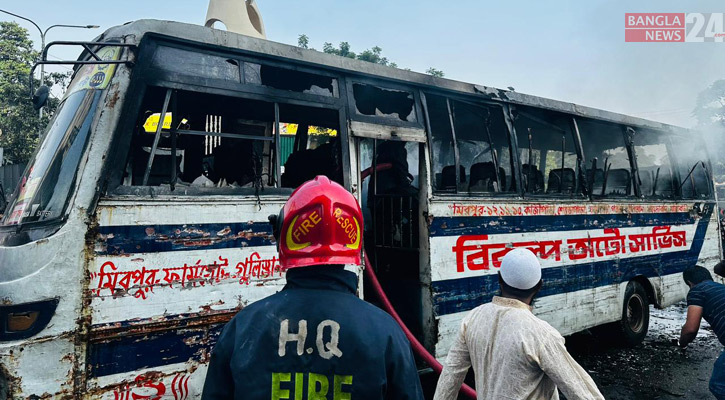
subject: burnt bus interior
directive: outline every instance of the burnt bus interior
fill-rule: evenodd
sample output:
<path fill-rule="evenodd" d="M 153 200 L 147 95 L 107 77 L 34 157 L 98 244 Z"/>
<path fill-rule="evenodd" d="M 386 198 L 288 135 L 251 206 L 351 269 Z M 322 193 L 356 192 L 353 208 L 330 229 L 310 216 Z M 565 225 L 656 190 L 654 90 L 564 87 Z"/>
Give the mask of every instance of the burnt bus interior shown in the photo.
<path fill-rule="evenodd" d="M 148 87 L 134 131 L 123 181 L 126 186 L 168 186 L 171 191 L 180 187 L 197 188 L 209 191 L 215 188 L 255 188 L 259 190 L 269 187 L 293 188 L 319 174 L 323 174 L 338 182 L 343 183 L 340 157 L 341 145 L 335 134 L 339 129 L 338 113 L 334 110 L 268 102 L 237 97 L 179 90 L 171 91 L 169 106 L 172 126 L 161 130 L 154 155 L 150 158 L 157 132 L 146 128 L 150 115 L 160 116 L 167 88 Z M 283 128 L 293 123 L 298 127 L 294 136 L 285 135 L 280 140 L 287 141 L 279 178 L 275 166 L 275 138 L 276 126 L 275 112 Z M 309 135 L 309 127 L 315 127 L 320 134 Z"/>
<path fill-rule="evenodd" d="M 437 195 L 457 194 L 563 199 L 650 199 L 667 200 L 712 198 L 710 168 L 705 154 L 696 152 L 702 144 L 699 138 L 681 136 L 677 134 L 575 116 L 555 111 L 521 105 L 471 105 L 449 98 L 426 95 L 430 125 L 433 168 L 433 190 Z M 522 179 L 517 180 L 517 167 Z"/>
<path fill-rule="evenodd" d="M 229 55 L 221 56 L 204 51 L 161 44 L 153 40 L 142 47 L 141 52 L 147 53 L 148 64 L 138 67 L 145 70 L 145 82 L 134 82 L 144 89 L 135 111 L 134 126 L 124 128 L 131 133 L 126 155 L 117 156 L 124 168 L 109 186 L 114 188 L 116 194 L 141 193 L 138 188 L 154 188 L 153 192 L 181 195 L 206 194 L 241 194 L 280 193 L 278 188 L 286 188 L 285 193 L 317 175 L 324 175 L 344 185 L 342 149 L 341 108 L 337 79 L 329 76 L 248 61 Z"/>
<path fill-rule="evenodd" d="M 578 162 L 574 141 L 574 137 L 570 129 L 570 119 L 563 114 L 548 112 L 528 107 L 517 107 L 514 112 L 514 125 L 519 146 L 518 156 L 521 161 L 522 185 L 525 193 L 531 195 L 543 195 L 570 196 L 577 191 Z"/>
<path fill-rule="evenodd" d="M 426 94 L 426 104 L 432 137 L 431 149 L 438 165 L 434 169 L 434 185 L 440 192 L 497 193 L 517 193 L 517 187 L 512 158 L 510 152 L 510 142 L 503 109 L 501 105 L 489 104 L 477 104 L 471 101 L 450 99 L 442 96 Z"/>
<path fill-rule="evenodd" d="M 364 215 L 364 244 L 384 289 L 409 328 L 429 346 L 435 335 L 435 323 L 424 323 L 432 307 L 426 254 L 421 254 L 421 243 L 427 242 L 426 219 L 429 182 L 434 200 L 449 197 L 576 200 L 701 199 L 712 198 L 709 167 L 697 139 L 542 108 L 491 100 L 488 96 L 455 92 L 312 67 L 272 58 L 253 57 L 246 53 L 146 35 L 128 92 L 135 94 L 126 103 L 112 150 L 107 192 L 113 195 L 164 195 L 187 196 L 212 195 L 288 195 L 296 186 L 321 173 L 359 195 Z M 429 178 L 425 162 L 431 160 Z M 374 294 L 365 297 L 375 303 Z"/>

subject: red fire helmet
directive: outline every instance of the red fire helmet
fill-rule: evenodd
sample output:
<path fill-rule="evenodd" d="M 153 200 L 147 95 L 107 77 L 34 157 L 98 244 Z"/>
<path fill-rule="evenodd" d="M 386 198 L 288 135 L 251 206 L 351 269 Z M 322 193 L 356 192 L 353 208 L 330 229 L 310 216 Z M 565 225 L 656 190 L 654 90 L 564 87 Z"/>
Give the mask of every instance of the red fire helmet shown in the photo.
<path fill-rule="evenodd" d="M 284 269 L 315 265 L 336 264 L 350 264 L 361 265 L 361 259 L 363 224 L 361 209 L 354 196 L 337 183 L 331 181 L 325 176 L 318 176 L 313 180 L 307 181 L 295 190 L 285 204 L 277 221 L 281 220 L 277 236 L 280 266 Z"/>

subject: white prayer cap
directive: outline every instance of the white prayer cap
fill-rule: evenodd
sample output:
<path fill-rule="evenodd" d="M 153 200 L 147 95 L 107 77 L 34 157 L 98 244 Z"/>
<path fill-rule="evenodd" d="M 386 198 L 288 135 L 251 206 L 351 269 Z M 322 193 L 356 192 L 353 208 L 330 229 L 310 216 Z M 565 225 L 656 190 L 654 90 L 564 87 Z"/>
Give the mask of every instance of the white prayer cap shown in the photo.
<path fill-rule="evenodd" d="M 541 279 L 541 266 L 537 257 L 529 250 L 525 248 L 516 248 L 506 254 L 503 258 L 501 264 L 500 273 L 501 277 L 506 284 L 514 288 L 522 290 L 527 290 L 536 286 Z"/>

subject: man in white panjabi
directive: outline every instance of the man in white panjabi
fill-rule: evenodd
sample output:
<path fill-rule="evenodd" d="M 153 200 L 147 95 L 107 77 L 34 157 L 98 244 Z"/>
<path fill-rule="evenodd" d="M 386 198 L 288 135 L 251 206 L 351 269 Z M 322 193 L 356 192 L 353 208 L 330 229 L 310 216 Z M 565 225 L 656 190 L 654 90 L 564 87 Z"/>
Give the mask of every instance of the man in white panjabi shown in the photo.
<path fill-rule="evenodd" d="M 559 399 L 557 388 L 570 400 L 581 399 L 604 399 L 593 380 L 566 351 L 564 337 L 546 322 L 533 315 L 530 304 L 542 286 L 541 267 L 535 255 L 528 249 L 519 248 L 511 251 L 503 258 L 499 275 L 501 296 L 495 296 L 491 302 L 475 308 L 464 318 L 457 338 L 449 351 L 445 365 L 437 385 L 434 400 L 455 400 L 468 370 L 472 365 L 475 376 L 475 385 L 478 399 L 533 399 Z"/>

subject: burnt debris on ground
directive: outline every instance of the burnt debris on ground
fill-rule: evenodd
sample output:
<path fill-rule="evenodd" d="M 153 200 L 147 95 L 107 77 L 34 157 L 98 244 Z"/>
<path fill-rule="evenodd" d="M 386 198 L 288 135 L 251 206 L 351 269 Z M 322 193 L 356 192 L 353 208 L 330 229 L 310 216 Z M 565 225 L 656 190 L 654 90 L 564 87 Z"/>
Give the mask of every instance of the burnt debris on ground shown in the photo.
<path fill-rule="evenodd" d="M 567 346 L 572 355 L 593 378 L 607 399 L 686 399 L 699 400 L 714 399 L 707 388 L 713 365 L 722 350 L 722 346 L 708 324 L 703 320 L 696 340 L 683 351 L 672 340 L 677 339 L 686 315 L 686 304 L 682 302 L 662 310 L 651 308 L 649 331 L 645 340 L 642 344 L 633 348 L 624 348 L 611 344 L 606 337 L 596 336 L 589 332 L 584 332 L 567 337 Z"/>

